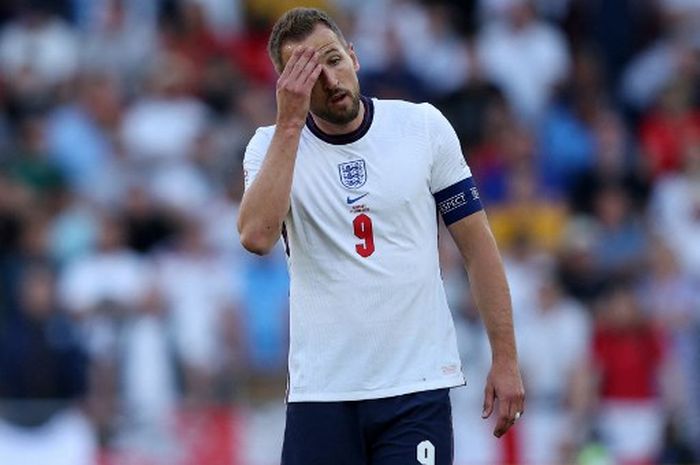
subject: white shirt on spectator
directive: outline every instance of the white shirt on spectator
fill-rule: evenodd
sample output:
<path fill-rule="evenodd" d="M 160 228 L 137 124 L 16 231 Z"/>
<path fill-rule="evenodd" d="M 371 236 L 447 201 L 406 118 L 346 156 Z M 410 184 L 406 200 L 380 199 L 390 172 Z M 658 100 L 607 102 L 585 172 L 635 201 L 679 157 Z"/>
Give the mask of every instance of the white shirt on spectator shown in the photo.
<path fill-rule="evenodd" d="M 159 285 L 171 312 L 172 324 L 176 346 L 184 361 L 206 371 L 213 371 L 220 360 L 217 356 L 220 341 L 217 329 L 221 327 L 221 319 L 224 312 L 231 309 L 234 301 L 233 288 L 233 268 L 215 254 L 196 254 L 176 251 L 165 255 L 159 260 L 158 273 Z"/>
<path fill-rule="evenodd" d="M 122 129 L 122 136 L 129 155 L 133 159 L 138 161 L 174 159 L 182 159 L 191 153 L 197 140 L 203 133 L 206 122 L 206 110 L 203 104 L 194 98 L 184 97 L 177 98 L 146 98 L 135 103 L 127 112 L 124 117 Z"/>
<path fill-rule="evenodd" d="M 550 99 L 554 84 L 565 78 L 569 68 L 569 54 L 564 38 L 558 30 L 540 21 L 534 21 L 520 29 L 514 29 L 504 22 L 496 21 L 487 25 L 477 38 L 477 54 L 486 77 L 500 86 L 520 117 L 526 120 L 539 117 Z"/>
<path fill-rule="evenodd" d="M 69 264 L 61 276 L 59 283 L 59 293 L 64 304 L 71 311 L 80 313 L 84 312 L 105 301 L 111 301 L 129 307 L 133 307 L 139 303 L 143 297 L 147 286 L 148 266 L 135 254 L 126 250 L 117 251 L 88 255 Z"/>
<path fill-rule="evenodd" d="M 700 278 L 700 181 L 689 176 L 681 174 L 668 176 L 656 184 L 652 195 L 651 214 L 654 229 L 664 238 L 668 245 L 674 252 L 682 267 L 696 278 Z"/>
<path fill-rule="evenodd" d="M 0 35 L 0 69 L 11 78 L 22 76 L 26 70 L 30 71 L 32 76 L 37 77 L 44 85 L 51 85 L 63 82 L 71 77 L 76 73 L 78 65 L 78 42 L 73 31 L 62 21 L 56 18 L 49 18 L 36 27 L 30 27 L 19 21 L 7 25 Z"/>
<path fill-rule="evenodd" d="M 563 446 L 571 440 L 573 435 L 571 420 L 566 405 L 570 387 L 575 371 L 580 368 L 588 353 L 590 344 L 591 326 L 590 318 L 585 309 L 574 300 L 562 297 L 546 309 L 540 309 L 518 328 L 518 347 L 519 357 L 528 395 L 528 413 L 519 426 L 521 432 L 523 461 L 527 463 L 561 463 L 566 459 L 562 454 Z"/>

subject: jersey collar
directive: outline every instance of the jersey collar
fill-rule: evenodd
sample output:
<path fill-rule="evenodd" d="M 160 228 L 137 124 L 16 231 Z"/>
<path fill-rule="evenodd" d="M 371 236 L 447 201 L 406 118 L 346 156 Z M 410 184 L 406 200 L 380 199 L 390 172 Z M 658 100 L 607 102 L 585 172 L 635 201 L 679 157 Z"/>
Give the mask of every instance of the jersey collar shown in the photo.
<path fill-rule="evenodd" d="M 315 123 L 310 114 L 307 116 L 306 125 L 311 132 L 317 137 L 325 142 L 335 145 L 342 145 L 349 144 L 358 140 L 364 136 L 368 131 L 373 121 L 374 111 L 373 100 L 364 96 L 360 96 L 360 98 L 365 110 L 362 122 L 359 127 L 351 132 L 344 134 L 328 134 L 322 131 Z"/>

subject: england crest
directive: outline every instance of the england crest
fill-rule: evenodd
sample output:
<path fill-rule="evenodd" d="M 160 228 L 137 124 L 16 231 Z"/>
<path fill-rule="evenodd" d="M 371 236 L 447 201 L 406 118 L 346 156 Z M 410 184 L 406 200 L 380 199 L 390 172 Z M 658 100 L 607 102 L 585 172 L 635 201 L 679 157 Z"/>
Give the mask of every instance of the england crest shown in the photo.
<path fill-rule="evenodd" d="M 338 164 L 340 180 L 343 186 L 349 189 L 357 189 L 363 186 L 366 181 L 366 168 L 364 160 L 361 159 Z"/>

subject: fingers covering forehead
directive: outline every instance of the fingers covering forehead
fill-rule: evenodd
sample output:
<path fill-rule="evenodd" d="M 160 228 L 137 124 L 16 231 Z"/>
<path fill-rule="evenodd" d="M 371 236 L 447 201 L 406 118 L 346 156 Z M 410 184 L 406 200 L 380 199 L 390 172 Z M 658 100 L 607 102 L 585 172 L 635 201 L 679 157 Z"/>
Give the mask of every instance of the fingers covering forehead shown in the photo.
<path fill-rule="evenodd" d="M 311 34 L 304 38 L 299 40 L 289 40 L 282 44 L 280 53 L 283 67 L 294 55 L 295 50 L 305 47 L 309 47 L 320 52 L 332 45 L 337 45 L 338 47 L 345 48 L 343 39 L 339 38 L 334 32 L 326 27 L 318 25 Z"/>
<path fill-rule="evenodd" d="M 307 76 L 313 69 L 318 62 L 317 53 L 311 49 L 305 47 L 297 55 L 296 51 L 288 63 L 288 65 L 285 70 L 290 67 L 289 76 L 294 79 L 298 78 L 305 80 Z"/>

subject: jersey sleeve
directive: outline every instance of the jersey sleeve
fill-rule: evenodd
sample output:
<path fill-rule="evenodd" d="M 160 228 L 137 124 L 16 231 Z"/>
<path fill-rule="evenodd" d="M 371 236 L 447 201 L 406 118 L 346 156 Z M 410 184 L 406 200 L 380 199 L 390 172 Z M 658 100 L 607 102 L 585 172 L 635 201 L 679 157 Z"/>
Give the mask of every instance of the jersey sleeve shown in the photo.
<path fill-rule="evenodd" d="M 430 178 L 430 189 L 435 199 L 436 203 L 446 225 L 451 224 L 482 209 L 482 205 L 469 167 L 462 152 L 459 140 L 452 126 L 440 111 L 431 105 L 427 104 L 427 127 L 431 143 L 432 159 Z"/>
<path fill-rule="evenodd" d="M 272 136 L 272 132 L 270 128 L 266 127 L 264 128 L 258 128 L 246 147 L 243 161 L 244 179 L 244 188 L 247 190 L 254 180 L 261 167 L 271 141 Z"/>

